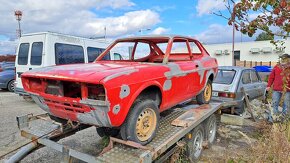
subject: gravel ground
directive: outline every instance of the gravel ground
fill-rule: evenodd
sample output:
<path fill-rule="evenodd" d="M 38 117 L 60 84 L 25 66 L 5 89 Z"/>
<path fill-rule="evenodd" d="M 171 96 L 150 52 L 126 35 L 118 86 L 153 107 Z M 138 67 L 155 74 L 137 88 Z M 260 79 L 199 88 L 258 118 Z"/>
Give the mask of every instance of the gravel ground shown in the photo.
<path fill-rule="evenodd" d="M 0 156 L 5 154 L 10 151 L 28 142 L 28 140 L 20 136 L 20 133 L 17 126 L 16 121 L 16 116 L 28 114 L 28 113 L 39 114 L 44 113 L 35 103 L 26 101 L 21 97 L 13 93 L 7 92 L 0 90 L 0 120 Z M 69 137 L 60 140 L 59 143 L 66 145 L 70 147 L 79 151 L 94 155 L 100 152 L 100 138 L 96 132 L 95 127 L 90 127 L 75 134 Z M 60 162 L 62 157 L 61 155 L 54 150 L 46 147 L 44 147 L 35 151 L 22 160 L 21 162 L 26 163 L 38 162 L 39 163 L 47 163 Z M 8 155 L 7 158 L 12 155 Z M 0 162 L 4 162 L 2 159 Z"/>

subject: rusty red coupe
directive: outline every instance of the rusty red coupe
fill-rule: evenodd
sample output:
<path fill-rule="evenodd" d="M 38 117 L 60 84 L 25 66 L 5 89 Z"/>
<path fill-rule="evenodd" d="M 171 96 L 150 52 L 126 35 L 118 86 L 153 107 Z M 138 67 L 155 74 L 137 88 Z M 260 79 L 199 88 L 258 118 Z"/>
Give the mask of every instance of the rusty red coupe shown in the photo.
<path fill-rule="evenodd" d="M 212 82 L 216 75 L 217 71 L 217 60 L 211 57 L 199 41 L 189 37 L 177 36 L 144 36 L 119 39 L 112 44 L 92 63 L 54 66 L 31 70 L 22 74 L 22 80 L 24 84 L 24 89 L 29 92 L 36 103 L 44 110 L 54 117 L 96 126 L 99 134 L 104 135 L 119 131 L 123 139 L 134 141 L 144 145 L 152 140 L 158 127 L 160 112 L 164 111 L 182 102 L 195 98 L 199 104 L 204 104 L 209 103 L 212 93 Z M 112 55 L 111 60 L 105 60 L 102 58 L 107 58 Z"/>

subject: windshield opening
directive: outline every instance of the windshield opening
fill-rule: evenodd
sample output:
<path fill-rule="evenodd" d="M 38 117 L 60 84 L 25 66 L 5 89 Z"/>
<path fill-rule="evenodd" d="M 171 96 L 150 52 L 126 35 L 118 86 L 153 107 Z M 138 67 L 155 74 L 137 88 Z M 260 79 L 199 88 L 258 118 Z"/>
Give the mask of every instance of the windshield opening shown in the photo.
<path fill-rule="evenodd" d="M 164 54 L 164 51 L 156 44 L 163 43 L 165 47 L 168 43 L 168 40 L 156 40 L 152 39 L 144 40 L 140 39 L 136 39 L 134 40 L 123 41 L 118 41 L 107 50 L 103 53 L 107 53 L 105 54 L 106 55 L 102 54 L 96 59 L 99 60 L 104 60 L 104 56 L 111 55 L 110 60 L 119 61 L 126 61 L 145 62 L 155 62 L 156 58 L 159 58 L 158 61 L 162 62 Z"/>
<path fill-rule="evenodd" d="M 219 69 L 218 72 L 217 76 L 213 82 L 213 83 L 222 84 L 230 84 L 232 83 L 235 76 L 236 71 L 235 70 L 231 70 Z"/>

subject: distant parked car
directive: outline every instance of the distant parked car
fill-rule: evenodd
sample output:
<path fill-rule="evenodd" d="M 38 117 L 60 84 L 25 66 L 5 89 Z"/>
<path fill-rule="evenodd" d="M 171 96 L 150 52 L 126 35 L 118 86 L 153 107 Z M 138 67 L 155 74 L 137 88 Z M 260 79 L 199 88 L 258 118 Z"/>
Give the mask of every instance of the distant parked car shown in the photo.
<path fill-rule="evenodd" d="M 213 91 L 212 95 L 213 97 L 212 99 L 216 101 L 236 101 L 239 103 L 238 104 L 235 108 L 235 113 L 238 114 L 243 114 L 245 110 L 245 100 L 243 92 L 241 90 L 242 86 L 244 89 L 250 101 L 251 100 L 261 97 L 264 97 L 266 92 L 266 87 L 267 83 L 262 81 L 259 75 L 255 69 L 247 68 L 232 66 L 220 66 L 218 70 L 218 74 L 217 76 L 213 82 Z"/>
<path fill-rule="evenodd" d="M 0 62 L 0 71 L 5 67 L 15 67 L 15 62 L 9 62 L 3 61 L 5 62 Z"/>
<path fill-rule="evenodd" d="M 14 92 L 14 88 L 15 74 L 15 68 L 13 64 L 11 65 L 13 66 L 9 65 L 4 65 L 6 66 L 1 65 L 0 70 L 0 88 L 3 89 L 11 91 L 9 92 Z"/>

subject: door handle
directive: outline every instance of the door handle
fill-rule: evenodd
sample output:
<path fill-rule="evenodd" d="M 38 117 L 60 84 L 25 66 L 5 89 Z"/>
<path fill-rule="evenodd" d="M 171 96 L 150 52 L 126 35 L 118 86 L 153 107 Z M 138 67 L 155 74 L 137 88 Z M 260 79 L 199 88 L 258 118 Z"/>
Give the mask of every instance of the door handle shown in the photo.
<path fill-rule="evenodd" d="M 29 70 L 32 70 L 32 68 L 29 68 Z"/>

